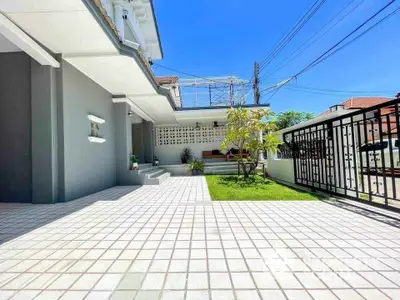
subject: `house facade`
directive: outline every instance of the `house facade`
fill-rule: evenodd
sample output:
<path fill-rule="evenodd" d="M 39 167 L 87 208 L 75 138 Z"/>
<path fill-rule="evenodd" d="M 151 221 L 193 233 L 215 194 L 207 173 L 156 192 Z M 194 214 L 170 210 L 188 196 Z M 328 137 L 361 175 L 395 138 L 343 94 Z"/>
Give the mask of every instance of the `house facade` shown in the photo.
<path fill-rule="evenodd" d="M 117 185 L 143 184 L 136 173 L 132 172 L 130 158 L 133 154 L 137 156 L 140 163 L 150 165 L 156 155 L 162 164 L 179 163 L 179 151 L 188 145 L 192 147 L 196 156 L 201 156 L 201 149 L 214 150 L 224 135 L 223 125 L 226 120 L 226 107 L 185 109 L 176 90 L 160 85 L 150 67 L 151 61 L 163 59 L 163 52 L 152 1 L 148 0 L 123 1 L 119 0 L 26 0 L 14 1 L 0 1 L 0 138 L 2 142 L 0 157 L 0 201 L 14 202 L 52 203 L 72 200 Z M 163 172 L 155 171 L 154 177 L 147 172 L 149 182 Z M 215 121 L 222 125 L 218 128 L 210 127 Z"/>

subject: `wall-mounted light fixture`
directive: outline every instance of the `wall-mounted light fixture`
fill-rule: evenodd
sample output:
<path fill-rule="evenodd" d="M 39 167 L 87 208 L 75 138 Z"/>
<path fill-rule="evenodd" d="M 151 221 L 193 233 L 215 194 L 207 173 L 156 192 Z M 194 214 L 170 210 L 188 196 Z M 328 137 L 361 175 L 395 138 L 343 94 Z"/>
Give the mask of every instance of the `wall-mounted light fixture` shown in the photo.
<path fill-rule="evenodd" d="M 199 122 L 196 122 L 196 124 L 195 129 L 197 130 L 201 129 L 200 128 Z"/>
<path fill-rule="evenodd" d="M 99 124 L 104 124 L 105 122 L 105 120 L 101 118 L 94 115 L 89 114 L 88 116 L 87 114 L 87 118 L 91 121 Z"/>
<path fill-rule="evenodd" d="M 133 113 L 132 111 L 129 111 L 128 114 L 129 117 L 132 117 Z"/>
<path fill-rule="evenodd" d="M 218 128 L 219 126 L 217 121 L 214 121 L 214 125 L 213 126 L 214 128 Z"/>

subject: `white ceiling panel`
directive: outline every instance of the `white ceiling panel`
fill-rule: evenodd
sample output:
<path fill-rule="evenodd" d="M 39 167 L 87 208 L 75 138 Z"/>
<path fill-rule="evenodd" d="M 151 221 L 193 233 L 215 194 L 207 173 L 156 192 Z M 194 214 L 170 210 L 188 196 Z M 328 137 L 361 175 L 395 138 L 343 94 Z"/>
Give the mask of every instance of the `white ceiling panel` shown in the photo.
<path fill-rule="evenodd" d="M 168 100 L 165 96 L 156 95 L 152 96 L 148 95 L 143 97 L 137 96 L 133 97 L 129 97 L 132 101 L 142 109 L 150 116 L 155 120 L 156 124 L 160 125 L 161 124 L 177 124 L 176 120 L 174 116 L 174 111 L 170 104 Z"/>
<path fill-rule="evenodd" d="M 143 95 L 156 94 L 155 90 L 138 65 L 133 58 L 121 55 L 117 55 L 113 56 L 84 57 L 65 57 L 65 60 L 72 64 L 78 69 L 107 90 L 114 95 L 124 94 L 125 95 Z"/>
<path fill-rule="evenodd" d="M 40 13 L 30 13 L 6 14 L 14 23 L 49 49 L 54 53 L 102 53 L 106 52 L 117 51 L 113 44 L 93 17 L 88 10 L 84 11 L 71 11 Z"/>
<path fill-rule="evenodd" d="M 63 11 L 70 10 L 68 11 L 84 10 L 86 9 L 84 3 L 80 0 L 0 0 L 0 11 L 4 13 L 12 13 L 35 12 L 46 12 Z"/>

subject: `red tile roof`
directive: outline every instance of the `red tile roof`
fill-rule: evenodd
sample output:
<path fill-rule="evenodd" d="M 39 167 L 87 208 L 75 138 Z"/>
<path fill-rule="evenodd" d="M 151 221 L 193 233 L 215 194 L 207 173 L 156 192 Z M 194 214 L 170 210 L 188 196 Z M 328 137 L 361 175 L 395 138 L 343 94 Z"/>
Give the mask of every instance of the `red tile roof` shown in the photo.
<path fill-rule="evenodd" d="M 358 97 L 356 98 L 351 98 L 341 104 L 343 104 L 345 109 L 359 109 L 366 108 L 383 103 L 391 100 L 391 98 L 381 97 Z"/>
<path fill-rule="evenodd" d="M 156 79 L 159 85 L 160 83 L 160 85 L 167 84 L 174 84 L 178 82 L 179 81 L 179 77 L 175 76 L 166 76 L 162 77 L 157 77 Z"/>

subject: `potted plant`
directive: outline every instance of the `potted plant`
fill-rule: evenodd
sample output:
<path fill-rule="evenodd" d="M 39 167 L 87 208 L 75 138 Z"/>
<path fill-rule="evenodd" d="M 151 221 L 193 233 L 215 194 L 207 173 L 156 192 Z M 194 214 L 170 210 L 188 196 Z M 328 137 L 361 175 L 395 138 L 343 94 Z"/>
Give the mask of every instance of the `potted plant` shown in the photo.
<path fill-rule="evenodd" d="M 134 170 L 138 168 L 138 160 L 135 155 L 132 155 L 131 158 L 132 170 Z"/>
<path fill-rule="evenodd" d="M 193 176 L 199 175 L 200 174 L 204 172 L 205 165 L 203 161 L 197 158 L 195 158 L 189 162 L 189 170 L 191 170 Z"/>
<path fill-rule="evenodd" d="M 192 157 L 192 151 L 191 149 L 186 147 L 186 148 L 183 149 L 180 155 L 181 161 L 184 164 L 189 163 L 187 162 L 191 161 Z"/>

